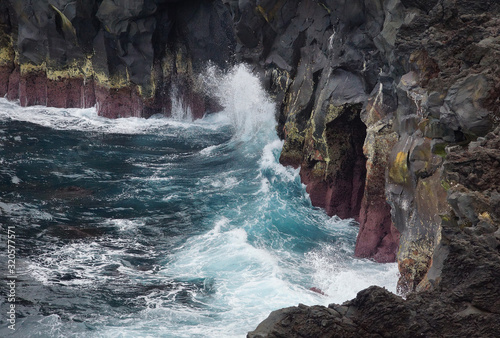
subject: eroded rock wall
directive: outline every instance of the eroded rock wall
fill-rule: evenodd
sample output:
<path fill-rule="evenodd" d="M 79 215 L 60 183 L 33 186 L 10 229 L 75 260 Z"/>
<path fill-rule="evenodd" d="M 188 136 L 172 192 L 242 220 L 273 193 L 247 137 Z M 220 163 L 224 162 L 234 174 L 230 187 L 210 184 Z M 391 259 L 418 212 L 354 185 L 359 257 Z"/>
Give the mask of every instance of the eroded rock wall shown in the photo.
<path fill-rule="evenodd" d="M 476 226 L 480 215 L 489 212 L 490 208 L 483 203 L 481 208 L 473 207 L 482 196 L 465 193 L 457 193 L 457 182 L 477 182 L 487 180 L 491 175 L 498 176 L 498 167 L 486 160 L 483 166 L 471 168 L 464 161 L 463 166 L 450 166 L 454 151 L 463 152 L 476 140 L 489 135 L 500 122 L 498 103 L 499 96 L 498 85 L 500 74 L 497 62 L 499 55 L 500 4 L 493 2 L 465 1 L 440 1 L 428 2 L 426 7 L 417 6 L 410 1 L 402 2 L 412 19 L 400 28 L 395 40 L 394 59 L 398 59 L 404 73 L 394 81 L 398 100 L 398 108 L 395 115 L 395 129 L 400 139 L 390 152 L 386 192 L 391 207 L 394 224 L 402 234 L 398 256 L 401 278 L 399 286 L 403 292 L 428 287 L 426 274 L 433 260 L 434 248 L 439 245 L 443 222 L 453 221 L 463 227 Z M 492 186 L 475 189 L 489 196 L 489 191 L 498 192 L 499 186 L 491 179 Z M 498 202 L 488 200 L 498 210 Z M 468 217 L 463 211 L 464 207 L 469 210 Z M 459 194 L 461 202 L 456 203 Z"/>
<path fill-rule="evenodd" d="M 392 86 L 393 81 L 390 64 L 376 45 L 384 27 L 385 9 L 382 1 L 357 0 L 346 2 L 342 0 L 320 1 L 249 1 L 229 1 L 234 14 L 239 58 L 254 65 L 279 104 L 278 133 L 285 141 L 280 160 L 282 164 L 301 167 L 300 175 L 307 188 L 313 205 L 324 208 L 328 214 L 358 220 L 361 229 L 356 251 L 356 256 L 372 258 L 380 262 L 395 261 L 400 235 L 391 222 L 390 208 L 384 195 L 385 171 L 389 151 L 399 138 L 393 127 L 393 118 L 397 104 Z"/>
<path fill-rule="evenodd" d="M 148 116 L 158 113 L 169 115 L 173 106 L 182 107 L 196 118 L 219 108 L 216 102 L 205 93 L 197 76 L 209 60 L 221 67 L 226 67 L 234 52 L 235 42 L 231 18 L 225 6 L 219 1 L 197 0 L 188 2 L 143 0 L 137 1 L 114 0 L 66 1 L 45 0 L 39 1 L 22 0 L 18 1 L 3 1 L 0 5 L 0 95 L 13 100 L 18 99 L 23 106 L 39 104 L 58 107 L 90 107 L 96 105 L 99 114 L 108 117 Z"/>
<path fill-rule="evenodd" d="M 442 222 L 452 220 L 460 224 L 475 225 L 479 216 L 488 210 L 463 206 L 466 198 L 455 192 L 449 180 L 451 168 L 447 163 L 449 149 L 461 149 L 479 137 L 484 137 L 499 124 L 499 76 L 497 63 L 499 48 L 499 6 L 496 2 L 436 0 L 424 1 L 372 1 L 356 0 L 347 2 L 339 0 L 290 2 L 273 0 L 263 1 L 227 1 L 232 9 L 238 41 L 238 58 L 254 65 L 280 105 L 278 132 L 285 142 L 280 160 L 284 165 L 301 166 L 301 176 L 314 205 L 325 208 L 328 214 L 355 218 L 361 224 L 355 254 L 382 262 L 398 261 L 401 273 L 399 288 L 404 293 L 429 286 L 426 274 L 433 261 L 434 249 L 440 244 Z M 457 173 L 458 166 L 453 168 L 451 176 L 459 175 L 465 180 L 483 180 L 497 170 L 494 164 L 489 169 Z"/>
<path fill-rule="evenodd" d="M 380 188 L 384 189 L 392 221 L 397 230 L 391 235 L 400 237 L 397 258 L 401 275 L 398 289 L 408 297 L 403 299 L 377 287 L 372 287 L 359 293 L 355 299 L 339 305 L 309 307 L 301 305 L 273 312 L 249 337 L 355 337 L 413 337 L 417 336 L 438 337 L 449 336 L 494 337 L 498 335 L 500 316 L 499 290 L 500 248 L 500 170 L 499 60 L 500 44 L 500 3 L 491 1 L 432 0 L 426 1 L 388 0 L 379 2 L 383 9 L 383 27 L 373 39 L 376 48 L 371 52 L 379 56 L 382 67 L 376 75 L 377 83 L 368 89 L 360 116 L 368 130 L 363 150 L 368 162 L 364 196 L 375 194 L 382 200 Z M 387 233 L 380 227 L 370 227 L 360 219 L 361 226 L 355 253 L 370 252 L 372 245 L 364 246 Z"/>
<path fill-rule="evenodd" d="M 422 289 L 416 293 L 411 293 L 404 299 L 389 292 L 382 288 L 373 286 L 358 293 L 356 298 L 341 305 L 331 304 L 327 307 L 301 305 L 275 311 L 254 330 L 247 335 L 252 338 L 265 337 L 269 338 L 280 337 L 447 337 L 465 336 L 470 337 L 497 337 L 500 329 L 500 301 L 498 297 L 500 290 L 500 257 L 498 253 L 500 234 L 498 227 L 498 210 L 492 214 L 483 214 L 477 221 L 477 226 L 460 229 L 454 221 L 448 220 L 442 223 L 439 244 L 434 253 L 434 261 L 427 277 L 432 287 Z M 489 153 L 497 153 L 500 139 L 500 127 L 495 132 L 469 149 L 463 149 L 455 154 L 446 167 L 460 165 L 469 156 L 473 157 L 465 168 L 470 168 L 476 165 L 482 160 L 493 161 Z M 480 206 L 472 204 L 480 210 L 492 210 L 498 201 L 491 200 L 499 197 L 493 192 L 479 193 L 476 186 L 467 188 L 460 186 L 462 197 L 471 198 L 476 193 L 476 204 L 480 201 L 487 203 Z"/>

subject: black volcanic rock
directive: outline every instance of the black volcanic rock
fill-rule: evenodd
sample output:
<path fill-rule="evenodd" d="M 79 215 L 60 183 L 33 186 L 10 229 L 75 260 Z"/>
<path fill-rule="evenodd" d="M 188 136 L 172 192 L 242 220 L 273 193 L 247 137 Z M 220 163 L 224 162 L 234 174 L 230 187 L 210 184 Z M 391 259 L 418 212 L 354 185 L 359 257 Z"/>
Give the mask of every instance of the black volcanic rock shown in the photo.
<path fill-rule="evenodd" d="M 495 337 L 498 331 L 498 284 L 500 205 L 498 176 L 500 69 L 494 61 L 499 58 L 500 8 L 497 2 L 479 1 L 391 1 L 382 2 L 350 1 L 303 2 L 287 20 L 279 16 L 280 8 L 289 13 L 278 0 L 252 15 L 261 15 L 276 34 L 267 36 L 257 32 L 259 50 L 249 45 L 241 48 L 242 55 L 256 64 L 278 99 L 282 98 L 278 133 L 285 139 L 281 160 L 283 164 L 301 166 L 301 177 L 307 185 L 313 204 L 324 207 L 330 214 L 341 214 L 345 209 L 361 223 L 355 252 L 358 257 L 369 257 L 382 262 L 397 258 L 401 276 L 398 289 L 409 296 L 406 301 L 379 288 L 371 288 L 360 293 L 356 299 L 341 306 L 332 305 L 338 314 L 319 307 L 294 307 L 275 312 L 252 333 L 249 337 L 321 337 L 386 336 L 391 337 L 452 336 Z M 354 197 L 357 191 L 346 173 L 355 171 L 346 160 L 348 156 L 336 157 L 336 149 L 346 154 L 345 141 L 352 138 L 343 124 L 347 104 L 351 115 L 360 117 L 366 129 L 363 151 L 366 158 L 366 176 L 359 170 L 358 180 L 364 180 L 361 208 L 331 209 L 331 202 Z M 302 27 L 292 31 L 297 38 L 302 33 L 299 60 L 291 64 L 286 61 L 291 52 L 270 48 L 278 41 L 289 41 L 286 27 Z"/>
<path fill-rule="evenodd" d="M 109 117 L 148 116 L 156 113 L 171 114 L 172 100 L 180 100 L 185 108 L 189 108 L 195 118 L 200 118 L 208 110 L 214 110 L 217 106 L 201 87 L 198 75 L 209 61 L 224 69 L 230 65 L 235 46 L 235 41 L 232 20 L 227 8 L 219 1 L 200 0 L 187 2 L 146 0 L 140 1 L 66 1 L 21 1 L 2 1 L 2 15 L 0 29 L 0 95 L 6 95 L 10 99 L 19 99 L 22 106 L 38 104 L 60 107 L 90 107 L 96 105 L 99 114 Z"/>
<path fill-rule="evenodd" d="M 469 142 L 492 131 L 499 122 L 498 96 L 498 67 L 492 62 L 498 55 L 498 4 L 492 2 L 412 1 L 390 1 L 378 2 L 357 0 L 346 3 L 342 1 L 306 1 L 297 3 L 274 1 L 227 1 L 232 11 L 238 40 L 237 57 L 241 60 L 251 62 L 279 103 L 278 133 L 285 141 L 280 160 L 284 165 L 301 166 L 301 176 L 314 205 L 322 207 L 330 214 L 354 218 L 360 222 L 360 230 L 355 255 L 383 262 L 398 260 L 402 274 L 400 285 L 402 292 L 413 290 L 423 280 L 432 260 L 433 250 L 438 244 L 442 217 L 452 212 L 443 174 L 445 147 Z M 354 122 L 359 117 L 363 123 L 351 128 L 344 128 L 344 118 Z M 339 154 L 358 154 L 359 161 Z"/>
<path fill-rule="evenodd" d="M 399 235 L 391 222 L 390 210 L 382 190 L 389 151 L 396 141 L 397 133 L 391 132 L 394 110 L 397 97 L 391 87 L 395 77 L 390 72 L 392 55 L 396 30 L 390 30 L 384 26 L 390 9 L 393 17 L 403 22 L 404 5 L 360 0 L 350 1 L 318 1 L 289 2 L 271 1 L 230 1 L 234 13 L 236 34 L 238 38 L 237 58 L 252 63 L 279 104 L 278 133 L 285 141 L 280 161 L 283 165 L 301 166 L 301 176 L 314 205 L 325 208 L 328 214 L 348 218 L 354 218 L 360 222 L 362 237 L 357 254 L 363 257 L 371 257 L 381 262 L 394 261 Z M 365 105 L 372 94 L 372 110 L 367 113 Z M 384 97 L 377 96 L 382 84 Z M 363 155 L 365 140 L 374 140 L 368 144 Z M 386 50 L 379 49 L 383 44 Z"/>

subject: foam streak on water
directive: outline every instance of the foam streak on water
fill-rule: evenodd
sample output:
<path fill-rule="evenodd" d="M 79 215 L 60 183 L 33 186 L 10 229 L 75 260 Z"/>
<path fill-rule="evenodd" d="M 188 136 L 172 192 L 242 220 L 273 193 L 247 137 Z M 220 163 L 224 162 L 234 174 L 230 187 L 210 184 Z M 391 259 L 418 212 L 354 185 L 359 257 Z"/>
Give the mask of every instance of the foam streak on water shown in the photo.
<path fill-rule="evenodd" d="M 302 303 L 311 305 L 345 301 L 367 286 L 378 284 L 395 292 L 396 264 L 383 265 L 352 258 L 357 229 L 349 220 L 328 217 L 323 211 L 312 207 L 296 170 L 280 166 L 278 159 L 283 144 L 275 135 L 274 106 L 256 80 L 243 65 L 224 74 L 208 70 L 206 79 L 225 107 L 224 111 L 194 122 L 188 121 L 189 113 L 180 104 L 174 118 L 128 119 L 108 120 L 97 116 L 94 109 L 60 109 L 40 107 L 23 108 L 0 98 L 0 224 L 16 226 L 20 279 L 18 285 L 18 324 L 15 337 L 243 337 L 273 310 Z M 2 231 L 0 273 L 5 276 L 6 240 Z M 0 337 L 11 335 L 3 315 L 0 324 Z M 4 314 L 8 305 L 3 298 L 0 309 Z M 311 286 L 323 290 L 323 295 L 310 291 Z M 3 282 L 0 291 L 7 292 Z"/>

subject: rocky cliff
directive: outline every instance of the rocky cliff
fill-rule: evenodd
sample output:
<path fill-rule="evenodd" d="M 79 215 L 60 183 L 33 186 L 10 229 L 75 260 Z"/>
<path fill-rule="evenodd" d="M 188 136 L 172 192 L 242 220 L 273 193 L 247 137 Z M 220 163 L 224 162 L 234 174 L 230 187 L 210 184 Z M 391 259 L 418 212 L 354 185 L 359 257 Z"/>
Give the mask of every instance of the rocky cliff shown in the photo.
<path fill-rule="evenodd" d="M 498 270 L 500 266 L 500 204 L 499 183 L 500 127 L 499 100 L 500 4 L 492 1 L 435 0 L 431 1 L 302 1 L 294 12 L 278 1 L 260 2 L 256 6 L 277 36 L 262 34 L 263 53 L 247 57 L 267 71 L 271 90 L 280 93 L 285 83 L 278 130 L 286 141 L 280 162 L 301 167 L 301 175 L 315 204 L 326 208 L 327 212 L 358 219 L 360 226 L 355 255 L 383 262 L 397 259 L 401 276 L 398 284 L 400 292 L 409 296 L 406 301 L 379 288 L 370 288 L 359 293 L 357 298 L 340 306 L 332 304 L 329 308 L 299 306 L 274 312 L 248 337 L 331 337 L 374 336 L 402 337 L 427 336 L 454 336 L 495 337 L 499 332 L 500 304 L 496 295 L 500 290 Z"/>
<path fill-rule="evenodd" d="M 493 132 L 500 122 L 499 104 L 499 52 L 500 6 L 497 2 L 479 1 L 396 1 L 333 0 L 296 2 L 273 1 L 240 1 L 232 6 L 240 59 L 255 65 L 280 104 L 278 131 L 285 141 L 280 162 L 298 167 L 313 204 L 325 208 L 328 213 L 358 219 L 360 227 L 355 254 L 382 262 L 398 261 L 401 274 L 399 286 L 402 293 L 433 288 L 441 278 L 441 267 L 446 259 L 441 249 L 443 225 L 453 225 L 462 231 L 475 231 L 478 227 L 486 229 L 491 254 L 498 258 L 498 234 L 493 236 L 499 225 L 498 156 L 497 135 Z"/>
<path fill-rule="evenodd" d="M 23 106 L 38 104 L 59 107 L 87 107 L 96 106 L 99 114 L 107 117 L 150 116 L 158 113 L 170 115 L 173 105 L 196 118 L 202 117 L 205 112 L 219 109 L 217 103 L 205 93 L 197 76 L 208 61 L 224 68 L 231 59 L 235 44 L 231 18 L 225 6 L 221 2 L 202 1 L 157 1 L 151 0 L 129 1 L 97 0 L 84 1 L 54 0 L 13 0 L 0 2 L 0 96 L 6 95 L 11 100 L 18 99 Z"/>
<path fill-rule="evenodd" d="M 87 107 L 96 105 L 99 113 L 107 117 L 169 115 L 174 106 L 197 118 L 220 107 L 204 89 L 197 76 L 209 60 L 223 69 L 233 62 L 250 63 L 278 104 L 278 134 L 285 140 L 280 163 L 297 167 L 314 205 L 324 208 L 330 215 L 356 219 L 360 226 L 355 255 L 381 262 L 398 261 L 401 276 L 398 288 L 409 297 L 406 301 L 375 287 L 361 292 L 356 299 L 341 306 L 288 308 L 270 316 L 252 336 L 415 336 L 440 336 L 467 329 L 471 336 L 487 336 L 498 331 L 500 247 L 500 101 L 500 5 L 497 1 L 471 0 L 318 0 L 296 1 L 270 0 L 195 0 L 191 1 L 145 0 L 43 1 L 15 0 L 0 2 L 0 95 L 20 100 L 21 105 L 41 104 L 62 107 Z"/>

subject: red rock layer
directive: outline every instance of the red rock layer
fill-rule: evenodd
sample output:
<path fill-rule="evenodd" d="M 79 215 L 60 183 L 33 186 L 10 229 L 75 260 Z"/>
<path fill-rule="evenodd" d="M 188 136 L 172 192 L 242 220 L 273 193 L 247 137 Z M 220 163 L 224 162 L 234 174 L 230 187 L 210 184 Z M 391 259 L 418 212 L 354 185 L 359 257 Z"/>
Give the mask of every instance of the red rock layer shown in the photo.
<path fill-rule="evenodd" d="M 87 108 L 95 106 L 99 115 L 110 118 L 129 117 L 147 117 L 159 113 L 169 116 L 172 106 L 171 87 L 167 86 L 156 93 L 156 97 L 149 99 L 143 98 L 139 93 L 138 87 L 134 85 L 120 88 L 110 88 L 96 84 L 93 78 L 86 79 L 82 78 L 60 78 L 56 80 L 48 79 L 44 71 L 31 72 L 21 75 L 18 67 L 14 68 L 3 66 L 0 70 L 0 96 L 4 96 L 11 100 L 19 100 L 21 106 L 41 105 L 62 108 Z M 189 109 L 194 119 L 202 118 L 207 110 L 212 111 L 218 111 L 223 108 L 213 100 L 197 92 L 192 91 L 185 80 L 178 98 L 186 109 Z"/>

